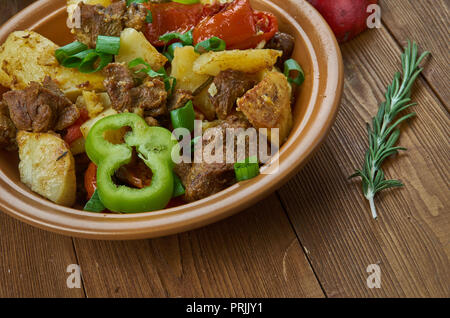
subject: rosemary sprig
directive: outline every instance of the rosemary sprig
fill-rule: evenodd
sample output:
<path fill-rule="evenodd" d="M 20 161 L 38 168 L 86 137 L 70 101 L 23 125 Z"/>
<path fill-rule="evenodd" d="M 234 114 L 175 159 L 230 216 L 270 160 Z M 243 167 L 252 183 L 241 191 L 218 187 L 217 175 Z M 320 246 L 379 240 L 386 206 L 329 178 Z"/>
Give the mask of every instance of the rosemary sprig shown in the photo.
<path fill-rule="evenodd" d="M 418 66 L 430 52 L 425 52 L 417 59 L 418 48 L 415 42 L 408 41 L 408 45 L 401 57 L 402 62 L 403 78 L 399 71 L 395 75 L 392 83 L 387 89 L 385 96 L 386 100 L 380 105 L 377 115 L 372 120 L 372 126 L 367 122 L 367 127 L 369 143 L 369 147 L 365 155 L 364 165 L 362 170 L 358 170 L 349 178 L 362 177 L 362 189 L 365 196 L 369 202 L 373 218 L 377 218 L 377 214 L 374 199 L 375 194 L 382 190 L 390 188 L 404 186 L 399 180 L 386 180 L 383 172 L 380 167 L 387 158 L 398 153 L 399 150 L 407 150 L 403 147 L 394 147 L 400 135 L 399 125 L 406 120 L 414 116 L 416 113 L 409 113 L 394 121 L 399 113 L 417 104 L 418 103 L 411 103 L 411 90 L 413 84 L 423 69 Z"/>

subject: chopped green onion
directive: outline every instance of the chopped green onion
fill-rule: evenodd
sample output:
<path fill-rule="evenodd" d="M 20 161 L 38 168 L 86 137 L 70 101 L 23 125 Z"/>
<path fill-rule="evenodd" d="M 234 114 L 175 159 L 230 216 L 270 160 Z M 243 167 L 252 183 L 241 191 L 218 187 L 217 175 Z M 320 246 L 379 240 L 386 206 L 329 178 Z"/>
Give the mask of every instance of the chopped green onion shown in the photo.
<path fill-rule="evenodd" d="M 113 61 L 113 54 L 118 53 L 118 48 L 120 48 L 120 38 L 99 36 L 97 40 L 97 49 L 88 49 L 88 47 L 82 43 L 78 42 L 74 42 L 55 51 L 55 55 L 60 64 L 64 67 L 71 68 L 77 68 L 80 72 L 87 73 L 91 73 L 96 72 L 102 69 L 107 65 Z"/>
<path fill-rule="evenodd" d="M 149 64 L 142 58 L 136 58 L 128 63 L 128 67 L 130 68 L 134 68 L 140 65 L 142 65 L 149 69 L 151 68 Z"/>
<path fill-rule="evenodd" d="M 109 54 L 106 54 L 95 52 L 86 56 L 80 64 L 78 68 L 79 71 L 83 73 L 92 73 L 100 71 L 110 63 L 112 62 L 113 58 L 113 56 Z M 95 65 L 97 62 L 98 62 L 97 68 Z M 100 59 L 99 63 L 98 61 Z"/>
<path fill-rule="evenodd" d="M 129 6 L 133 3 L 146 3 L 149 1 L 147 0 L 127 0 L 127 6 Z"/>
<path fill-rule="evenodd" d="M 172 0 L 172 2 L 176 2 L 182 4 L 195 4 L 200 2 L 200 0 Z"/>
<path fill-rule="evenodd" d="M 173 176 L 174 182 L 173 196 L 171 197 L 178 197 L 185 194 L 185 189 L 182 183 L 180 178 L 174 172 Z"/>
<path fill-rule="evenodd" d="M 80 42 L 76 41 L 60 48 L 55 51 L 55 56 L 59 63 L 61 64 L 69 57 L 86 50 L 88 49 L 88 46 Z"/>
<path fill-rule="evenodd" d="M 199 43 L 195 46 L 195 51 L 198 53 L 204 53 L 208 51 L 223 51 L 226 49 L 226 45 L 225 41 L 219 38 L 214 36 L 207 40 L 203 41 Z"/>
<path fill-rule="evenodd" d="M 147 10 L 146 21 L 147 23 L 151 23 L 153 22 L 153 18 L 152 13 L 150 10 Z"/>
<path fill-rule="evenodd" d="M 183 44 L 179 42 L 175 42 L 168 47 L 167 51 L 163 53 L 165 57 L 166 56 L 168 58 L 169 62 L 172 62 L 174 58 L 174 53 L 176 48 L 181 47 L 183 47 Z"/>
<path fill-rule="evenodd" d="M 160 77 L 162 78 L 165 85 L 165 89 L 169 92 L 169 95 L 171 95 L 175 89 L 176 84 L 176 80 L 174 77 L 168 76 L 166 71 L 163 66 L 160 70 L 156 71 L 152 70 L 150 65 L 141 58 L 137 58 L 128 63 L 128 68 L 134 68 L 140 65 L 146 66 L 137 71 L 134 72 L 137 73 L 145 73 L 149 76 L 154 78 L 156 77 Z"/>
<path fill-rule="evenodd" d="M 119 53 L 120 47 L 120 37 L 106 36 L 99 35 L 97 39 L 96 47 L 96 51 L 100 53 L 104 53 L 113 55 L 117 55 Z"/>
<path fill-rule="evenodd" d="M 293 59 L 288 59 L 284 64 L 284 73 L 290 83 L 293 83 L 297 85 L 301 85 L 304 81 L 305 80 L 305 76 L 303 71 L 299 64 Z M 298 72 L 298 75 L 295 77 L 291 77 L 291 72 Z"/>
<path fill-rule="evenodd" d="M 183 45 L 192 45 L 193 43 L 193 39 L 192 30 L 189 31 L 183 34 L 177 32 L 167 33 L 159 37 L 159 40 L 167 44 L 168 43 L 173 40 L 177 39 L 181 41 Z"/>
<path fill-rule="evenodd" d="M 251 179 L 259 175 L 260 174 L 259 169 L 259 165 L 258 160 L 256 156 L 252 156 L 245 159 L 244 162 L 239 162 L 234 164 L 234 168 L 237 181 L 239 182 Z"/>
<path fill-rule="evenodd" d="M 195 114 L 192 101 L 188 101 L 184 107 L 171 111 L 170 114 L 172 125 L 174 129 L 181 128 L 185 128 L 192 132 L 194 129 Z"/>
<path fill-rule="evenodd" d="M 65 59 L 61 64 L 63 66 L 69 68 L 78 68 L 81 63 L 88 55 L 92 53 L 96 53 L 95 50 L 91 49 L 87 50 L 86 50 L 73 55 Z"/>
<path fill-rule="evenodd" d="M 98 193 L 97 189 L 96 189 L 93 194 L 91 198 L 86 204 L 84 208 L 85 211 L 92 212 L 101 212 L 105 210 L 105 207 L 101 201 L 99 196 Z"/>

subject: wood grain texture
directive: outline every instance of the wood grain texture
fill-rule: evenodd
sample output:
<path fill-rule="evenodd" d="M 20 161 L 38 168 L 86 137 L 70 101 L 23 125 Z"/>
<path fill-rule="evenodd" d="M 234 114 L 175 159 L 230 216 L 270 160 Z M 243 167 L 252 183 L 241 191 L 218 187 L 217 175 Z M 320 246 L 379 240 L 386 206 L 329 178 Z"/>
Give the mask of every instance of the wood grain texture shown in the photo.
<path fill-rule="evenodd" d="M 414 109 L 419 115 L 403 127 L 400 144 L 410 149 L 396 158 L 385 169 L 388 177 L 401 179 L 405 184 L 404 188 L 384 192 L 375 199 L 379 212 L 379 220 L 372 220 L 368 204 L 361 193 L 360 182 L 346 180 L 356 168 L 361 166 L 367 142 L 366 131 L 364 125 L 377 111 L 377 105 L 382 101 L 385 89 L 400 66 L 400 49 L 384 28 L 363 34 L 354 41 L 342 46 L 346 73 L 344 94 L 339 115 L 329 137 L 318 153 L 300 174 L 278 192 L 327 296 L 332 297 L 390 296 L 449 297 L 449 241 L 450 237 L 449 206 L 449 158 L 448 136 L 449 118 L 443 106 L 422 78 L 417 83 L 413 99 L 420 104 Z M 380 289 L 369 289 L 366 285 L 368 264 L 380 264 L 382 284 Z"/>
<path fill-rule="evenodd" d="M 0 0 L 0 25 L 4 23 L 5 22 L 16 13 L 18 12 L 27 6 L 36 1 L 37 0 Z"/>
<path fill-rule="evenodd" d="M 323 293 L 288 221 L 276 197 L 272 196 L 246 211 L 222 222 L 194 231 L 159 239 L 123 242 L 96 241 L 76 239 L 75 244 L 85 283 L 87 297 L 289 297 L 323 297 Z"/>
<path fill-rule="evenodd" d="M 71 239 L 38 230 L 0 213 L 0 297 L 84 297 L 83 289 L 66 288 L 66 266 L 77 262 L 81 265 L 86 297 L 238 297 L 242 296 L 305 297 L 334 297 L 430 296 L 449 297 L 450 275 L 449 271 L 450 205 L 448 164 L 450 157 L 449 141 L 448 90 L 448 20 L 448 0 L 380 0 L 384 29 L 369 31 L 342 47 L 345 60 L 346 81 L 341 110 L 328 139 L 303 171 L 277 193 L 295 229 L 295 234 L 276 196 L 272 196 L 239 215 L 202 229 L 160 239 L 122 242 L 75 240 L 76 253 Z M 379 215 L 377 222 L 371 219 L 368 205 L 361 193 L 359 181 L 348 181 L 347 177 L 361 164 L 367 141 L 364 125 L 374 114 L 395 71 L 399 70 L 401 51 L 398 44 L 404 44 L 407 39 L 415 39 L 423 49 L 429 50 L 434 54 L 427 62 L 423 78 L 417 82 L 413 99 L 419 103 L 415 110 L 419 115 L 404 126 L 400 144 L 410 149 L 386 164 L 385 169 L 388 176 L 401 179 L 405 184 L 404 188 L 384 192 L 376 198 Z M 0 24 L 34 0 L 0 0 Z M 371 289 L 366 286 L 367 266 L 374 263 L 381 266 L 381 289 Z"/>
<path fill-rule="evenodd" d="M 0 297 L 84 297 L 83 289 L 71 289 L 67 287 L 66 281 L 70 274 L 66 272 L 68 265 L 77 263 L 71 238 L 61 236 L 40 230 L 20 222 L 0 212 Z"/>
<path fill-rule="evenodd" d="M 448 69 L 450 64 L 450 20 L 449 7 L 450 1 L 446 0 L 382 0 L 380 2 L 382 9 L 382 20 L 389 30 L 402 45 L 405 45 L 408 39 L 414 40 L 423 46 L 423 49 L 432 52 L 432 57 L 424 71 L 424 75 L 432 87 L 436 94 L 440 96 L 441 100 L 448 108 L 450 97 L 450 91 L 448 87 L 450 81 L 450 77 Z"/>

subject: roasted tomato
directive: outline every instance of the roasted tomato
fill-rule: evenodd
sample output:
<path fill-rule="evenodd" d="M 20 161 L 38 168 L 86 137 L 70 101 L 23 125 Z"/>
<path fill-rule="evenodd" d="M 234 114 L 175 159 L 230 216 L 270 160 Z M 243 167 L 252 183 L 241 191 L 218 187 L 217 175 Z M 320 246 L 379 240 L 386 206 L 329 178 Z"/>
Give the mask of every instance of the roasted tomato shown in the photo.
<path fill-rule="evenodd" d="M 150 3 L 146 5 L 152 13 L 153 22 L 148 24 L 145 33 L 147 38 L 154 46 L 164 46 L 164 42 L 160 41 L 159 37 L 167 33 L 175 32 L 184 33 L 191 30 L 204 18 L 219 12 L 222 6 L 218 3 L 211 5 L 204 5 L 200 3 L 189 5 L 173 2 L 166 3 L 154 4 Z"/>
<path fill-rule="evenodd" d="M 264 12 L 254 11 L 251 6 L 249 0 L 236 0 L 223 10 L 213 16 L 205 18 L 195 27 L 193 33 L 194 43 L 196 44 L 215 36 L 220 38 L 225 41 L 228 49 L 246 49 L 255 48 L 260 42 L 270 40 L 278 30 L 278 23 L 276 17 L 270 13 Z"/>

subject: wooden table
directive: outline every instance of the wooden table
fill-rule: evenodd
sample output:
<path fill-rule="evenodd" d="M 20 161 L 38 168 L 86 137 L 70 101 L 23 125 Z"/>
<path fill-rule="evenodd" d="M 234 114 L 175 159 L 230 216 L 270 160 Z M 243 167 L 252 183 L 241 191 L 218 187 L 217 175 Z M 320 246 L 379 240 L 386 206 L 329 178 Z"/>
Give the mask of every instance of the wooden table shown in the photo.
<path fill-rule="evenodd" d="M 384 297 L 449 297 L 450 210 L 449 175 L 449 122 L 448 103 L 450 99 L 449 82 L 449 2 L 445 0 L 382 0 L 382 27 L 365 33 L 342 47 L 346 76 L 341 108 L 335 124 L 327 140 L 306 167 L 277 192 L 248 210 L 219 223 L 197 230 L 159 239 L 117 242 L 97 241 L 65 237 L 39 230 L 0 213 L 0 296 L 55 297 Z M 407 39 L 415 39 L 421 47 L 433 53 L 415 87 L 413 99 L 419 103 L 415 110 L 418 116 L 403 127 L 400 144 L 410 149 L 387 164 L 386 172 L 389 177 L 401 179 L 406 186 L 400 189 L 386 191 L 377 197 L 379 220 L 371 218 L 368 204 L 361 193 L 359 181 L 350 181 L 346 178 L 361 164 L 366 146 L 365 122 L 373 116 L 394 73 L 399 70 L 401 50 Z M 1 0 L 0 23 L 32 1 L 14 0 Z M 80 264 L 82 273 L 82 288 L 69 289 L 66 285 L 68 264 Z M 381 288 L 368 289 L 366 282 L 369 273 L 365 271 L 370 264 L 378 264 L 381 271 Z"/>

